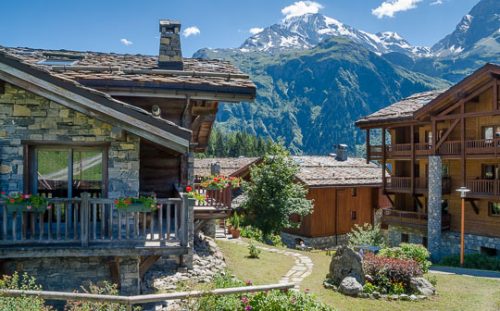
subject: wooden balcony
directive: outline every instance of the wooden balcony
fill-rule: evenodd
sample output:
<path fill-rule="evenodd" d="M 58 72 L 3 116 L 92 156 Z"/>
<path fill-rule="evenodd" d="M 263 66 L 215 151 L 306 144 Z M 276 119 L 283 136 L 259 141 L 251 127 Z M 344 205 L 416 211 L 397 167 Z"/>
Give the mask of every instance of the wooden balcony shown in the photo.
<path fill-rule="evenodd" d="M 480 140 L 467 140 L 465 143 L 465 153 L 468 155 L 490 155 L 495 157 L 500 156 L 500 139 L 492 139 L 488 140 L 484 139 Z"/>
<path fill-rule="evenodd" d="M 388 192 L 399 193 L 411 193 L 411 177 L 391 177 L 387 178 L 387 182 L 386 189 Z M 419 178 L 414 178 L 415 193 L 426 193 L 428 190 L 428 179 L 424 177 Z M 451 191 L 451 179 L 445 176 L 442 180 L 442 194 L 449 194 Z"/>
<path fill-rule="evenodd" d="M 382 222 L 385 225 L 390 225 L 403 227 L 415 229 L 425 233 L 427 232 L 428 215 L 423 213 L 414 212 L 408 211 L 404 211 L 393 209 L 383 209 Z M 450 222 L 451 218 L 449 214 L 442 214 L 442 230 L 444 231 L 450 229 Z"/>
<path fill-rule="evenodd" d="M 412 151 L 412 147 L 410 143 L 406 143 L 404 144 L 397 144 L 387 145 L 386 148 L 386 154 L 388 158 L 407 157 L 411 157 Z"/>
<path fill-rule="evenodd" d="M 199 183 L 194 183 L 194 190 L 205 196 L 205 201 L 195 201 L 194 212 L 195 210 L 195 219 L 217 219 L 226 218 L 231 213 L 232 195 L 232 188 L 229 186 L 222 189 L 212 190 L 203 188 Z"/>
<path fill-rule="evenodd" d="M 183 195 L 179 198 L 157 199 L 157 209 L 145 212 L 143 207 L 117 208 L 114 199 L 91 198 L 87 193 L 80 198 L 67 199 L 63 198 L 49 198 L 49 208 L 39 212 L 11 206 L 4 202 L 0 202 L 1 217 L 0 226 L 0 258 L 58 256 L 106 256 L 168 254 L 182 254 L 187 252 L 188 245 L 189 199 Z"/>
<path fill-rule="evenodd" d="M 466 187 L 472 191 L 467 193 L 467 197 L 476 198 L 487 198 L 498 199 L 500 196 L 500 180 L 482 179 L 472 179 L 466 181 Z"/>

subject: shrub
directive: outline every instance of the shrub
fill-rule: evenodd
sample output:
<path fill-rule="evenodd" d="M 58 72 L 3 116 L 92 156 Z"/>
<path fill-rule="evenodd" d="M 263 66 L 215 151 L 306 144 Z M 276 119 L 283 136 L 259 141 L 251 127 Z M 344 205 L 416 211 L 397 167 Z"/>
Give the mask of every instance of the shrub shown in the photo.
<path fill-rule="evenodd" d="M 65 307 L 65 311 L 127 311 L 127 306 L 122 304 L 105 302 L 93 301 L 68 301 Z M 118 295 L 119 293 L 118 289 L 116 284 L 113 284 L 106 281 L 96 284 L 89 282 L 87 286 L 81 286 L 81 290 L 85 293 L 93 294 L 108 295 Z M 141 308 L 137 307 L 133 310 L 141 310 Z"/>
<path fill-rule="evenodd" d="M 45 306 L 45 302 L 42 298 L 31 296 L 23 296 L 19 297 L 0 297 L 0 310 L 17 310 L 30 311 L 51 310 L 51 307 Z M 41 286 L 36 284 L 36 279 L 27 275 L 26 273 L 21 276 L 16 272 L 12 276 L 4 275 L 0 280 L 0 289 L 36 290 L 42 290 Z"/>
<path fill-rule="evenodd" d="M 500 258 L 496 257 L 489 256 L 482 254 L 466 254 L 464 257 L 464 266 L 462 266 L 466 268 L 477 269 L 489 270 L 500 271 Z M 441 265 L 452 266 L 460 267 L 460 259 L 458 255 L 454 255 L 443 258 L 440 262 Z"/>
<path fill-rule="evenodd" d="M 350 233 L 347 234 L 350 246 L 370 245 L 373 246 L 385 247 L 386 243 L 385 238 L 382 233 L 378 225 L 374 227 L 370 224 L 366 223 L 362 226 L 356 224 Z"/>
<path fill-rule="evenodd" d="M 241 228 L 241 236 L 247 238 L 252 239 L 258 241 L 263 241 L 263 236 L 262 232 L 258 229 L 251 226 L 246 226 Z"/>
<path fill-rule="evenodd" d="M 390 258 L 386 257 L 376 256 L 371 253 L 367 253 L 364 257 L 363 263 L 364 271 L 374 278 L 374 284 L 380 288 L 384 288 L 388 292 L 390 292 L 394 283 L 402 283 L 404 288 L 408 289 L 412 277 L 422 276 L 422 271 L 420 265 L 416 261 L 409 259 Z"/>
<path fill-rule="evenodd" d="M 399 295 L 405 293 L 405 288 L 403 284 L 398 282 L 394 283 L 392 283 L 391 286 L 389 293 Z"/>
<path fill-rule="evenodd" d="M 275 246 L 284 246 L 284 243 L 283 243 L 280 235 L 278 234 L 270 234 L 264 237 L 264 241 L 267 245 L 268 244 Z"/>
<path fill-rule="evenodd" d="M 367 281 L 364 285 L 363 288 L 363 292 L 368 294 L 373 293 L 373 292 L 378 290 L 377 286 L 373 285 L 372 283 Z"/>
<path fill-rule="evenodd" d="M 249 258 L 253 258 L 258 259 L 260 255 L 261 251 L 261 250 L 256 247 L 253 243 L 250 243 L 248 247 L 249 251 Z"/>
<path fill-rule="evenodd" d="M 436 276 L 432 275 L 426 275 L 425 279 L 426 278 L 435 288 L 437 284 L 437 280 Z"/>
<path fill-rule="evenodd" d="M 428 259 L 430 256 L 430 254 L 426 248 L 422 245 L 418 244 L 402 243 L 400 247 L 386 248 L 382 249 L 378 254 L 379 256 L 386 257 L 404 259 L 411 259 L 417 261 L 420 265 L 423 273 L 427 273 L 432 263 Z"/>

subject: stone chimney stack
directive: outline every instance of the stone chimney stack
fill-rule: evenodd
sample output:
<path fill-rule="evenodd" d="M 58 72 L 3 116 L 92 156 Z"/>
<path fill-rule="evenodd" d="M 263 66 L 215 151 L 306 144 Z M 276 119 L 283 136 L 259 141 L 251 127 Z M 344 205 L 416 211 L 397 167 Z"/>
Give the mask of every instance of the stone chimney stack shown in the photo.
<path fill-rule="evenodd" d="M 158 62 L 158 66 L 160 69 L 175 70 L 183 70 L 183 64 L 181 47 L 180 36 L 180 32 L 181 26 L 180 22 L 172 20 L 160 20 L 160 24 L 159 27 L 161 36 L 160 37 L 160 45 Z"/>
<path fill-rule="evenodd" d="M 337 146 L 336 159 L 338 161 L 346 161 L 348 158 L 348 146 L 345 144 L 340 144 Z"/>

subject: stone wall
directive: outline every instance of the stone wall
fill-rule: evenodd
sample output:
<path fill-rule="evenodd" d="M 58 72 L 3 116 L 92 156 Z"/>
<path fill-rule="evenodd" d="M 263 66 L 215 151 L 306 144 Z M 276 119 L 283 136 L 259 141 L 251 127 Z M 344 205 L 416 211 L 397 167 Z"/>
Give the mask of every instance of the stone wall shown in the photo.
<path fill-rule="evenodd" d="M 69 292 L 80 289 L 80 286 L 86 284 L 90 281 L 94 283 L 106 280 L 111 281 L 111 271 L 109 266 L 110 258 L 104 257 L 60 257 L 56 258 L 38 258 L 7 260 L 3 263 L 4 273 L 11 274 L 17 271 L 21 274 L 25 273 L 36 278 L 37 283 L 42 285 L 44 290 L 64 291 Z M 122 257 L 120 260 L 120 280 L 122 288 L 121 293 L 125 295 L 135 295 L 140 293 L 139 262 L 139 257 Z"/>
<path fill-rule="evenodd" d="M 432 261 L 438 261 L 440 258 L 440 250 L 442 226 L 442 162 L 440 156 L 429 156 L 428 161 L 429 161 L 428 166 L 428 217 L 427 233 L 428 241 L 428 249 L 431 254 Z"/>
<path fill-rule="evenodd" d="M 6 83 L 4 94 L 0 94 L 0 189 L 9 192 L 23 192 L 25 182 L 23 175 L 24 164 L 23 157 L 23 140 L 51 142 L 71 142 L 98 143 L 109 142 L 108 159 L 108 197 L 113 198 L 123 196 L 137 196 L 139 191 L 139 138 L 131 134 L 124 134 L 120 129 L 92 118 L 22 89 Z"/>
<path fill-rule="evenodd" d="M 408 243 L 419 244 L 423 244 L 423 238 L 426 236 L 421 232 L 410 228 L 406 228 L 395 226 L 389 226 L 387 233 L 388 242 L 391 247 L 398 246 L 402 242 L 401 237 L 402 234 L 408 234 Z"/>
<path fill-rule="evenodd" d="M 346 234 L 342 235 L 334 235 L 330 236 L 310 238 L 311 237 L 305 237 L 288 233 L 282 232 L 281 235 L 282 241 L 286 246 L 291 248 L 295 248 L 297 239 L 302 239 L 307 247 L 312 247 L 318 249 L 331 248 L 340 245 L 346 245 L 348 241 Z"/>
<path fill-rule="evenodd" d="M 497 255 L 500 255 L 500 238 L 491 237 L 476 235 L 469 234 L 465 234 L 464 238 L 465 248 L 465 254 L 476 253 L 481 253 L 481 247 L 485 247 L 495 249 L 497 250 Z M 443 232 L 441 242 L 441 256 L 454 255 L 458 255 L 460 252 L 460 232 Z"/>

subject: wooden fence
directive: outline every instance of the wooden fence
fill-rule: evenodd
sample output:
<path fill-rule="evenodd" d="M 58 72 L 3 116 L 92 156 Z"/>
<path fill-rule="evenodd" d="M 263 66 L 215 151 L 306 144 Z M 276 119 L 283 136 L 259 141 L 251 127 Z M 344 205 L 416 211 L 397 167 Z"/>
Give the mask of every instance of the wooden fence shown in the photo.
<path fill-rule="evenodd" d="M 254 286 L 250 286 L 218 289 L 207 291 L 199 291 L 181 292 L 161 294 L 146 295 L 126 296 L 101 295 L 97 294 L 60 292 L 52 291 L 14 290 L 4 289 L 0 290 L 0 296 L 7 297 L 12 297 L 35 296 L 47 300 L 72 301 L 96 301 L 110 303 L 121 304 L 126 306 L 127 310 L 131 310 L 134 305 L 182 299 L 199 298 L 205 296 L 215 295 L 219 296 L 237 294 L 259 292 L 273 290 L 288 290 L 294 287 L 294 283 L 285 283 L 281 284 L 277 284 Z"/>

